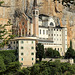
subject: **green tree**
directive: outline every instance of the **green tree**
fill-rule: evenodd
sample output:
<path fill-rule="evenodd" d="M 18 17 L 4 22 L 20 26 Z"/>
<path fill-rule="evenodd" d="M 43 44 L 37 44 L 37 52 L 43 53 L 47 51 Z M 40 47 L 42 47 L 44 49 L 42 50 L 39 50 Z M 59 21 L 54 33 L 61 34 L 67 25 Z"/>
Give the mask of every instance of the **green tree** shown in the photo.
<path fill-rule="evenodd" d="M 75 58 L 75 53 L 74 48 L 73 50 L 70 46 L 70 48 L 68 48 L 67 52 L 65 54 L 65 58 Z"/>
<path fill-rule="evenodd" d="M 40 43 L 38 43 L 36 47 L 36 52 L 37 50 L 36 57 L 40 59 L 38 60 L 41 61 L 44 55 L 44 45 L 43 45 Z"/>
<path fill-rule="evenodd" d="M 5 66 L 3 58 L 0 56 L 0 72 L 2 72 L 6 70 L 6 66 Z"/>
<path fill-rule="evenodd" d="M 11 39 L 11 34 L 9 34 L 8 33 L 7 29 L 6 31 L 6 26 L 8 26 L 12 25 L 11 22 L 11 20 L 10 20 L 6 23 L 8 24 L 2 25 L 1 23 L 0 28 L 0 39 L 1 43 L 0 41 L 0 47 L 5 47 L 3 46 L 7 44 L 5 43 L 7 43 L 9 39 L 7 38 L 10 37 Z M 8 37 L 7 35 L 8 34 Z M 6 38 L 5 36 L 6 35 Z"/>
<path fill-rule="evenodd" d="M 10 73 L 14 74 L 16 72 L 19 70 L 21 65 L 20 64 L 17 60 L 16 62 L 12 62 L 7 65 L 7 70 L 6 68 L 5 74 Z"/>
<path fill-rule="evenodd" d="M 72 41 L 70 39 L 70 48 L 72 48 Z"/>
<path fill-rule="evenodd" d="M 25 68 L 18 70 L 18 71 L 16 75 L 30 75 L 30 71 L 26 68 Z"/>
<path fill-rule="evenodd" d="M 31 69 L 31 75 L 39 75 L 40 71 L 40 69 L 39 64 L 34 65 Z"/>
<path fill-rule="evenodd" d="M 0 7 L 4 2 L 5 1 L 0 1 Z"/>
<path fill-rule="evenodd" d="M 60 53 L 58 51 L 51 49 L 53 48 L 48 48 L 45 54 L 47 55 L 45 56 L 51 58 L 60 57 Z"/>
<path fill-rule="evenodd" d="M 16 57 L 13 53 L 9 53 L 4 59 L 4 63 L 7 64 L 12 63 L 10 62 L 15 62 L 16 61 Z"/>

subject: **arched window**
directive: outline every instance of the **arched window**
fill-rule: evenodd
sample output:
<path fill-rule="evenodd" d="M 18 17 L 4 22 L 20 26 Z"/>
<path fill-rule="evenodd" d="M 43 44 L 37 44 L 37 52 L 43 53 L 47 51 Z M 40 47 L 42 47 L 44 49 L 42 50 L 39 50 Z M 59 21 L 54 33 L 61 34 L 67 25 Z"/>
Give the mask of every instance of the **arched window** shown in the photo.
<path fill-rule="evenodd" d="M 54 25 L 51 21 L 50 26 L 54 26 Z"/>

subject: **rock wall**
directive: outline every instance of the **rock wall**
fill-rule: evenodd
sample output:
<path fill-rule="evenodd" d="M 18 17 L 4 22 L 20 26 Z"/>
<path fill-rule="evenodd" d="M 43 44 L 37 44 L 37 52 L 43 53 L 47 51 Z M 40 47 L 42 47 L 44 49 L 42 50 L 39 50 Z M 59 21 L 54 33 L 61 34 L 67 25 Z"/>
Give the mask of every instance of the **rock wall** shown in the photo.
<path fill-rule="evenodd" d="M 68 38 L 67 36 L 68 40 L 68 48 L 70 44 L 69 43 L 71 39 L 72 41 L 75 37 L 75 9 L 74 11 L 75 7 L 75 6 L 71 4 L 70 3 L 70 7 L 65 6 L 67 5 L 63 6 L 62 4 L 62 0 L 56 1 L 58 0 L 37 0 L 38 2 L 38 6 L 40 13 L 40 14 L 44 14 L 55 17 L 59 18 L 59 19 L 61 26 L 66 26 L 68 29 Z M 24 13 L 24 12 L 27 13 L 30 17 L 31 15 L 33 5 L 33 1 L 35 0 L 0 0 L 0 1 L 4 1 L 5 3 L 4 2 L 0 8 L 0 13 L 1 11 L 0 16 L 0 18 L 4 18 L 11 19 L 13 24 L 16 25 L 16 17 L 19 15 L 15 14 L 15 11 L 17 11 L 17 13 L 21 13 L 19 12 Z"/>

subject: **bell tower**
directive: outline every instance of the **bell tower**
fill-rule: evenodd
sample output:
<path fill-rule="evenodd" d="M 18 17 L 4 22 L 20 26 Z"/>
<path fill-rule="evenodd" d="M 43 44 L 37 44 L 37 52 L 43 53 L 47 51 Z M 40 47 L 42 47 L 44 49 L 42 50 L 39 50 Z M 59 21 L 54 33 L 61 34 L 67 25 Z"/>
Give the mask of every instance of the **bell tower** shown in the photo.
<path fill-rule="evenodd" d="M 37 4 L 37 0 L 34 0 L 32 11 L 32 15 L 33 25 L 33 35 L 37 37 L 39 36 L 39 27 L 38 23 L 39 19 L 39 12 Z"/>

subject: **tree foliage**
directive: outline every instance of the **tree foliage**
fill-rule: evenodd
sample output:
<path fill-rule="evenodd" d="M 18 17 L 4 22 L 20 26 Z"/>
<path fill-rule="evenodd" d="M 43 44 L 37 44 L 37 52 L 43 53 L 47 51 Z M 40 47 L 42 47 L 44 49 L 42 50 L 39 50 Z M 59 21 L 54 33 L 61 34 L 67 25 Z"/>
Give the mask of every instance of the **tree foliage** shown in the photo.
<path fill-rule="evenodd" d="M 67 52 L 65 54 L 65 58 L 75 58 L 75 50 L 70 47 L 71 48 L 68 48 Z"/>
<path fill-rule="evenodd" d="M 0 7 L 4 2 L 5 1 L 0 1 Z"/>
<path fill-rule="evenodd" d="M 41 61 L 44 55 L 44 45 L 43 45 L 40 43 L 38 43 L 36 48 L 37 54 L 36 52 L 36 57 L 38 57 L 40 61 Z"/>
<path fill-rule="evenodd" d="M 51 49 L 53 48 L 48 48 L 45 54 L 47 55 L 45 56 L 51 58 L 60 57 L 60 53 L 58 51 Z"/>
<path fill-rule="evenodd" d="M 11 39 L 11 34 L 8 34 L 8 30 L 7 32 L 6 27 L 7 26 L 13 25 L 11 24 L 11 20 L 10 20 L 6 23 L 8 24 L 2 25 L 1 23 L 0 28 L 0 47 L 5 47 L 3 46 L 7 44 L 5 43 L 7 43 L 9 39 L 7 38 L 10 37 Z"/>
<path fill-rule="evenodd" d="M 75 50 L 73 49 L 72 48 L 72 41 L 70 41 L 70 46 L 65 54 L 65 58 L 71 58 L 75 59 Z"/>
<path fill-rule="evenodd" d="M 0 56 L 0 72 L 4 72 L 6 70 L 6 66 L 5 66 L 3 58 Z"/>

